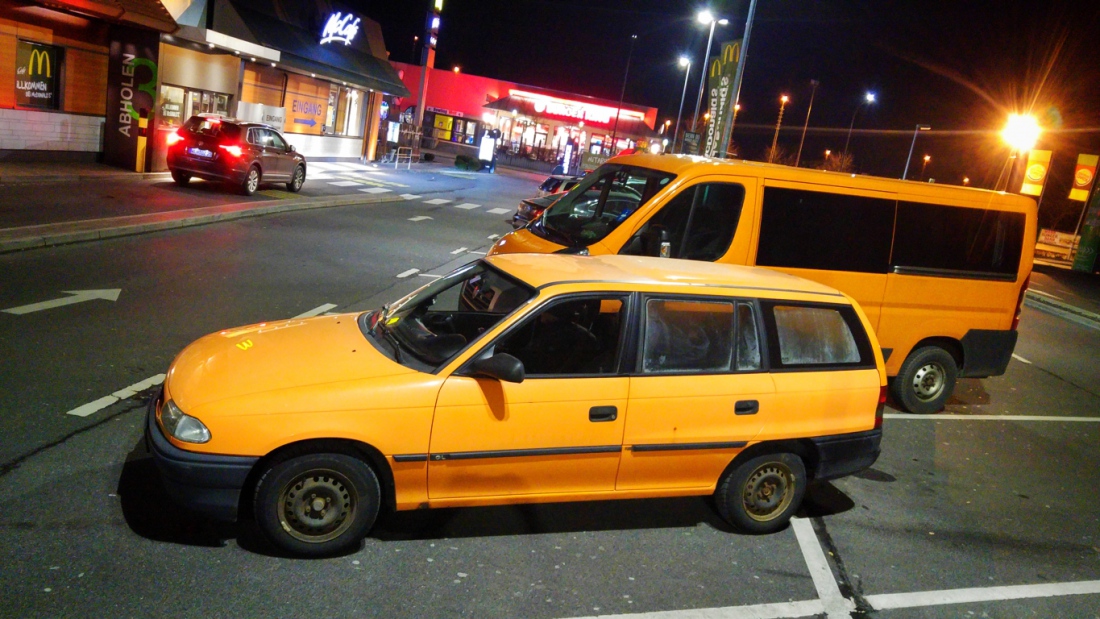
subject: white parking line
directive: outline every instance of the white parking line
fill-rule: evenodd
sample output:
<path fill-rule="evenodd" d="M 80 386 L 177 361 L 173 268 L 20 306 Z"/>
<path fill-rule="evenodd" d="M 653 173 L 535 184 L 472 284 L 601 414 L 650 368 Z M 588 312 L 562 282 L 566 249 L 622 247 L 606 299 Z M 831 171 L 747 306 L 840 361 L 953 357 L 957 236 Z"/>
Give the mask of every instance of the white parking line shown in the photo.
<path fill-rule="evenodd" d="M 86 417 L 153 386 L 161 384 L 165 378 L 165 374 L 161 373 L 138 382 L 115 392 L 111 395 L 103 397 L 69 411 L 65 414 L 81 417 Z"/>
<path fill-rule="evenodd" d="M 421 196 L 420 195 L 405 193 L 407 194 L 402 194 L 399 196 L 406 200 L 412 200 L 421 198 Z"/>
<path fill-rule="evenodd" d="M 381 187 L 371 187 L 369 188 L 359 189 L 359 191 L 372 194 L 376 194 L 390 192 L 391 190 L 387 188 Z"/>
<path fill-rule="evenodd" d="M 575 619 L 735 619 L 789 619 L 819 615 L 825 612 L 823 603 L 819 600 L 807 600 L 790 602 L 733 607 L 709 608 L 674 611 L 662 611 L 616 615 L 605 615 L 580 617 Z"/>
<path fill-rule="evenodd" d="M 1079 581 L 1073 582 L 958 589 L 905 593 L 870 595 L 864 598 L 877 610 L 908 608 L 991 601 L 998 601 L 1100 593 L 1100 581 Z"/>
<path fill-rule="evenodd" d="M 1014 353 L 1013 355 L 1012 353 L 1012 358 L 1013 358 L 1026 364 L 1032 364 L 1032 362 Z"/>
<path fill-rule="evenodd" d="M 1071 422 L 1100 423 L 1100 417 L 1077 417 L 1013 415 L 976 415 L 954 414 L 931 414 L 887 413 L 882 416 L 889 419 L 927 420 L 931 421 L 946 420 L 969 420 L 1012 421 L 1059 422 Z"/>
<path fill-rule="evenodd" d="M 854 603 L 842 595 L 836 582 L 820 544 L 809 520 L 795 517 L 790 520 L 791 526 L 794 532 L 818 594 L 824 606 L 828 619 L 847 619 L 856 608 Z"/>
<path fill-rule="evenodd" d="M 497 234 L 493 234 L 488 236 L 487 239 L 492 240 L 494 240 L 500 237 L 501 236 Z"/>
<path fill-rule="evenodd" d="M 1026 292 L 1040 295 L 1058 300 L 1063 300 L 1062 298 L 1052 294 L 1044 292 L 1031 288 L 1029 288 Z"/>
<path fill-rule="evenodd" d="M 396 275 L 397 278 L 406 278 L 410 276 L 419 272 L 419 269 L 413 268 Z"/>
<path fill-rule="evenodd" d="M 338 306 L 335 304 L 327 303 L 296 316 L 292 319 L 299 319 L 318 316 Z"/>
<path fill-rule="evenodd" d="M 417 222 L 427 220 L 431 220 L 432 218 L 433 217 L 425 216 L 416 216 L 408 219 L 408 221 Z"/>
<path fill-rule="evenodd" d="M 358 181 L 337 181 L 333 182 L 329 182 L 330 185 L 340 187 L 346 187 L 357 186 L 363 184 Z"/>
<path fill-rule="evenodd" d="M 438 275 L 423 273 L 418 273 L 417 276 L 419 277 L 423 277 L 435 279 L 438 279 L 444 276 Z"/>

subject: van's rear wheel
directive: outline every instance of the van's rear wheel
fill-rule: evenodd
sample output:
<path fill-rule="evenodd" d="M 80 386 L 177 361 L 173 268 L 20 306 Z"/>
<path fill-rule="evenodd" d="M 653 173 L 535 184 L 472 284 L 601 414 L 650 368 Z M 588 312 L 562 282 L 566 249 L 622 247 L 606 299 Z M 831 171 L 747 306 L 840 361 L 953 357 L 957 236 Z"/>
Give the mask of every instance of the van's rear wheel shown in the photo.
<path fill-rule="evenodd" d="M 941 410 L 954 389 L 958 374 L 958 368 L 953 356 L 945 350 L 937 346 L 924 346 L 913 351 L 904 362 L 892 384 L 892 390 L 897 401 L 908 411 L 915 414 L 929 414 Z"/>

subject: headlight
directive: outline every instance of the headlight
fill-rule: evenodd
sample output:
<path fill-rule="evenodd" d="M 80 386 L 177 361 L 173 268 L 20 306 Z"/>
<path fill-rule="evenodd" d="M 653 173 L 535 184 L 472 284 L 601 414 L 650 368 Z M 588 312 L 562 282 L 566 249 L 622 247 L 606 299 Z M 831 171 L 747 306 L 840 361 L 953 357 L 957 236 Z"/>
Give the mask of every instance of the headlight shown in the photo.
<path fill-rule="evenodd" d="M 176 406 L 172 400 L 167 400 L 162 407 L 160 420 L 165 432 L 170 436 L 185 442 L 196 443 L 207 443 L 211 437 L 210 432 L 201 421 L 184 413 Z"/>

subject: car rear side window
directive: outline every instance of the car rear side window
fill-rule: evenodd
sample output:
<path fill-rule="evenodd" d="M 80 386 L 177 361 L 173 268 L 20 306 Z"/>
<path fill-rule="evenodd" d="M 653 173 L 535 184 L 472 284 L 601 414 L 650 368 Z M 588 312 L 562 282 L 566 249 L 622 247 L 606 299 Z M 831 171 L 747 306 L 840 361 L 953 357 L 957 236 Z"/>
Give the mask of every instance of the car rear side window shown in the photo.
<path fill-rule="evenodd" d="M 769 334 L 772 369 L 821 368 L 835 367 L 840 369 L 860 367 L 875 367 L 875 361 L 867 336 L 855 312 L 850 306 L 827 305 L 789 304 L 783 302 L 768 302 L 763 304 L 765 321 Z"/>
<path fill-rule="evenodd" d="M 646 374 L 669 373 L 724 373 L 735 369 L 739 371 L 753 371 L 761 369 L 761 354 L 752 304 L 722 299 L 649 298 L 645 304 L 645 322 L 642 346 L 642 372 Z"/>

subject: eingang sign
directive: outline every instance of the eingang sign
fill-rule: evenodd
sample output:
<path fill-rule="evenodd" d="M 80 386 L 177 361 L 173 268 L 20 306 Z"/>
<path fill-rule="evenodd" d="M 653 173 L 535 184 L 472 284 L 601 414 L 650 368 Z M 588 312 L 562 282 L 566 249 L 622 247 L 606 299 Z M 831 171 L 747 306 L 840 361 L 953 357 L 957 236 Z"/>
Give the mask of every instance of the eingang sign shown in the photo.
<path fill-rule="evenodd" d="M 59 102 L 58 92 L 61 59 L 60 48 L 19 40 L 17 44 L 16 57 L 16 78 L 15 87 L 17 105 L 24 106 L 57 109 Z"/>

